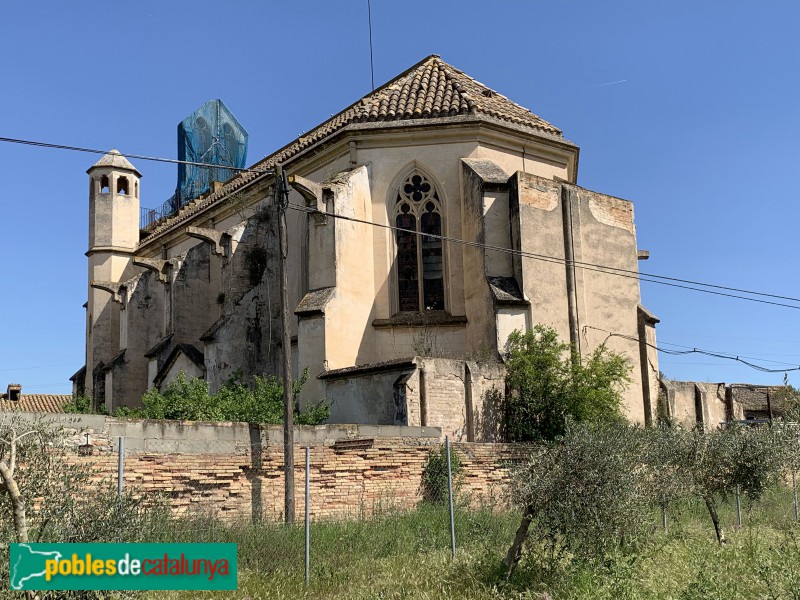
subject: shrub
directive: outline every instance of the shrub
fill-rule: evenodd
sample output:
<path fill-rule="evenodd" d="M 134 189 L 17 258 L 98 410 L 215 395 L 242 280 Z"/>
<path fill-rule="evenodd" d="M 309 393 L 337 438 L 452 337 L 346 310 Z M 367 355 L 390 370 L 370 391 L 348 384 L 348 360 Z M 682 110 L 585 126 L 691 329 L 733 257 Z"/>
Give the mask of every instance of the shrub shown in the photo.
<path fill-rule="evenodd" d="M 83 414 L 90 414 L 94 412 L 92 398 L 88 396 L 83 395 L 72 398 L 69 402 L 64 404 L 63 409 L 64 413 Z M 104 414 L 104 410 L 100 410 L 99 413 Z"/>
<path fill-rule="evenodd" d="M 145 418 L 219 421 L 219 420 L 269 424 L 282 424 L 284 414 L 283 381 L 275 376 L 256 377 L 254 390 L 244 384 L 238 372 L 215 393 L 210 395 L 207 382 L 197 378 L 188 379 L 181 373 L 176 379 L 169 383 L 163 393 L 155 389 L 149 390 L 142 398 L 143 408 L 126 411 L 127 415 Z M 308 377 L 307 368 L 298 380 L 293 382 L 294 414 L 296 424 L 315 425 L 325 422 L 329 416 L 329 406 L 323 402 L 311 405 L 301 412 L 297 398 Z"/>
<path fill-rule="evenodd" d="M 618 422 L 622 421 L 621 394 L 630 381 L 630 366 L 624 357 L 601 346 L 582 361 L 567 344 L 560 342 L 554 329 L 540 325 L 524 334 L 516 330 L 510 335 L 507 345 L 506 360 L 507 372 L 506 381 L 509 391 L 507 402 L 507 433 L 511 441 L 530 441 L 553 440 L 565 433 L 568 421 L 585 422 Z"/>
<path fill-rule="evenodd" d="M 432 503 L 444 503 L 449 500 L 448 485 L 447 456 L 446 445 L 442 445 L 430 451 L 424 465 L 421 484 L 423 500 Z M 450 461 L 453 484 L 453 490 L 454 496 L 460 487 L 461 460 L 459 454 L 451 447 Z"/>

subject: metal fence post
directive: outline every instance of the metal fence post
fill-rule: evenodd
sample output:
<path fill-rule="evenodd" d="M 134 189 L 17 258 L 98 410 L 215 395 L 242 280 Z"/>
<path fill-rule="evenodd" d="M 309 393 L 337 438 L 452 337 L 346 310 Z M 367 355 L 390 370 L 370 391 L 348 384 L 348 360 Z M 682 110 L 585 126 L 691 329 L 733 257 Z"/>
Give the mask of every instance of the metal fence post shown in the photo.
<path fill-rule="evenodd" d="M 662 523 L 663 529 L 666 533 L 668 530 L 668 525 L 667 508 L 665 503 L 663 506 L 662 504 Z"/>
<path fill-rule="evenodd" d="M 742 516 L 741 512 L 740 493 L 739 488 L 737 485 L 735 498 L 736 502 L 737 522 L 738 527 L 741 528 L 742 526 Z"/>
<path fill-rule="evenodd" d="M 450 525 L 451 543 L 452 557 L 455 558 L 456 549 L 456 545 L 454 523 L 453 492 L 452 472 L 451 461 L 451 454 L 449 436 L 446 436 L 446 445 L 447 467 L 448 484 L 449 506 Z"/>
<path fill-rule="evenodd" d="M 124 456 L 125 452 L 124 445 L 124 436 L 119 436 L 118 441 L 118 479 L 117 483 L 118 495 L 121 496 L 123 492 L 124 474 Z"/>
<path fill-rule="evenodd" d="M 310 448 L 306 446 L 305 451 L 305 585 L 309 585 L 310 573 Z"/>

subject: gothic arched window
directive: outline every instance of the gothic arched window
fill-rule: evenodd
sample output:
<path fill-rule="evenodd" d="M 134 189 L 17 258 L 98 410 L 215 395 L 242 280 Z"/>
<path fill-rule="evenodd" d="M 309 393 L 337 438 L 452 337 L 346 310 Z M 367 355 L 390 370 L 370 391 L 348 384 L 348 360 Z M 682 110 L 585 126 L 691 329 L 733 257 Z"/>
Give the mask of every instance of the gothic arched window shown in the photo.
<path fill-rule="evenodd" d="M 414 171 L 399 187 L 394 209 L 396 232 L 399 311 L 444 310 L 443 248 L 441 239 L 436 237 L 442 235 L 441 203 L 434 185 L 423 175 Z"/>

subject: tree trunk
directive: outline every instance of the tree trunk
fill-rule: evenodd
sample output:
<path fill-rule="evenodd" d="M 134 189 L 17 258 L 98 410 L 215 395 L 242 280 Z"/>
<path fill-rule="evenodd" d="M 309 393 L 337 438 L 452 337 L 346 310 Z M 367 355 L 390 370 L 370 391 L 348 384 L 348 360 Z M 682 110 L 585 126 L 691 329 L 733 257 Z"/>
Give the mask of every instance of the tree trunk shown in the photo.
<path fill-rule="evenodd" d="M 515 569 L 521 558 L 522 549 L 524 542 L 528 536 L 528 532 L 532 519 L 532 510 L 527 506 L 524 511 L 520 525 L 516 532 L 514 540 L 505 557 L 503 563 L 507 569 L 507 578 L 511 577 Z"/>
<path fill-rule="evenodd" d="M 724 532 L 717 513 L 714 499 L 710 496 L 705 496 L 704 499 L 713 523 L 714 525 L 717 538 L 719 544 L 722 545 L 726 543 Z"/>
<path fill-rule="evenodd" d="M 5 462 L 0 461 L 0 475 L 2 478 L 2 484 L 10 499 L 12 504 L 14 525 L 17 537 L 19 543 L 26 543 L 29 541 L 24 502 L 17 484 L 9 467 Z"/>

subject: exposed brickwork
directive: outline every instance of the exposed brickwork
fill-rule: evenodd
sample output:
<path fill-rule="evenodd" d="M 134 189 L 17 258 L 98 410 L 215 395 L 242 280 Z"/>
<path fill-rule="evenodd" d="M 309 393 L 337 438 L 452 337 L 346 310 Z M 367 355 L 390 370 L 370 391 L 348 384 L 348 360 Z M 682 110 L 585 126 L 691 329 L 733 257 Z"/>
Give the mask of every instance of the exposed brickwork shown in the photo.
<path fill-rule="evenodd" d="M 635 235 L 633 220 L 633 203 L 625 200 L 581 189 L 582 195 L 588 198 L 588 205 L 593 216 L 599 221 L 604 224 L 625 229 Z"/>
<path fill-rule="evenodd" d="M 281 444 L 264 445 L 254 459 L 250 452 L 228 454 L 126 453 L 124 480 L 125 489 L 137 495 L 163 494 L 176 514 L 207 513 L 225 519 L 252 519 L 281 520 L 283 510 L 283 458 Z M 404 510 L 412 508 L 422 499 L 421 483 L 424 465 L 431 449 L 439 447 L 438 441 L 429 439 L 375 439 L 370 449 L 339 450 L 334 445 L 320 444 L 311 448 L 311 515 L 315 520 L 365 516 L 389 508 Z M 460 491 L 472 504 L 506 502 L 511 466 L 525 457 L 528 451 L 523 445 L 460 443 L 452 446 L 461 459 Z M 93 456 L 70 455 L 69 462 L 90 465 L 96 470 L 95 482 L 116 482 L 117 456 L 100 450 L 101 446 Z M 304 447 L 295 446 L 297 500 L 297 514 L 302 516 L 304 509 Z"/>
<path fill-rule="evenodd" d="M 118 437 L 125 437 L 124 489 L 138 496 L 163 495 L 175 513 L 208 513 L 224 519 L 283 519 L 283 443 L 281 426 L 250 426 L 239 423 L 207 423 L 124 420 L 91 415 L 54 415 L 47 420 L 62 430 L 66 461 L 94 468 L 93 485 L 117 485 Z M 295 428 L 295 457 L 296 515 L 304 513 L 304 447 L 310 447 L 312 519 L 328 519 L 367 516 L 385 508 L 410 509 L 422 500 L 423 469 L 430 452 L 439 449 L 443 441 L 440 429 L 419 427 L 339 425 Z M 474 504 L 488 501 L 494 504 L 507 501 L 511 467 L 529 454 L 529 448 L 519 444 L 463 443 L 452 444 L 460 459 L 460 490 Z M 17 413 L 17 429 L 38 418 L 34 413 Z"/>

